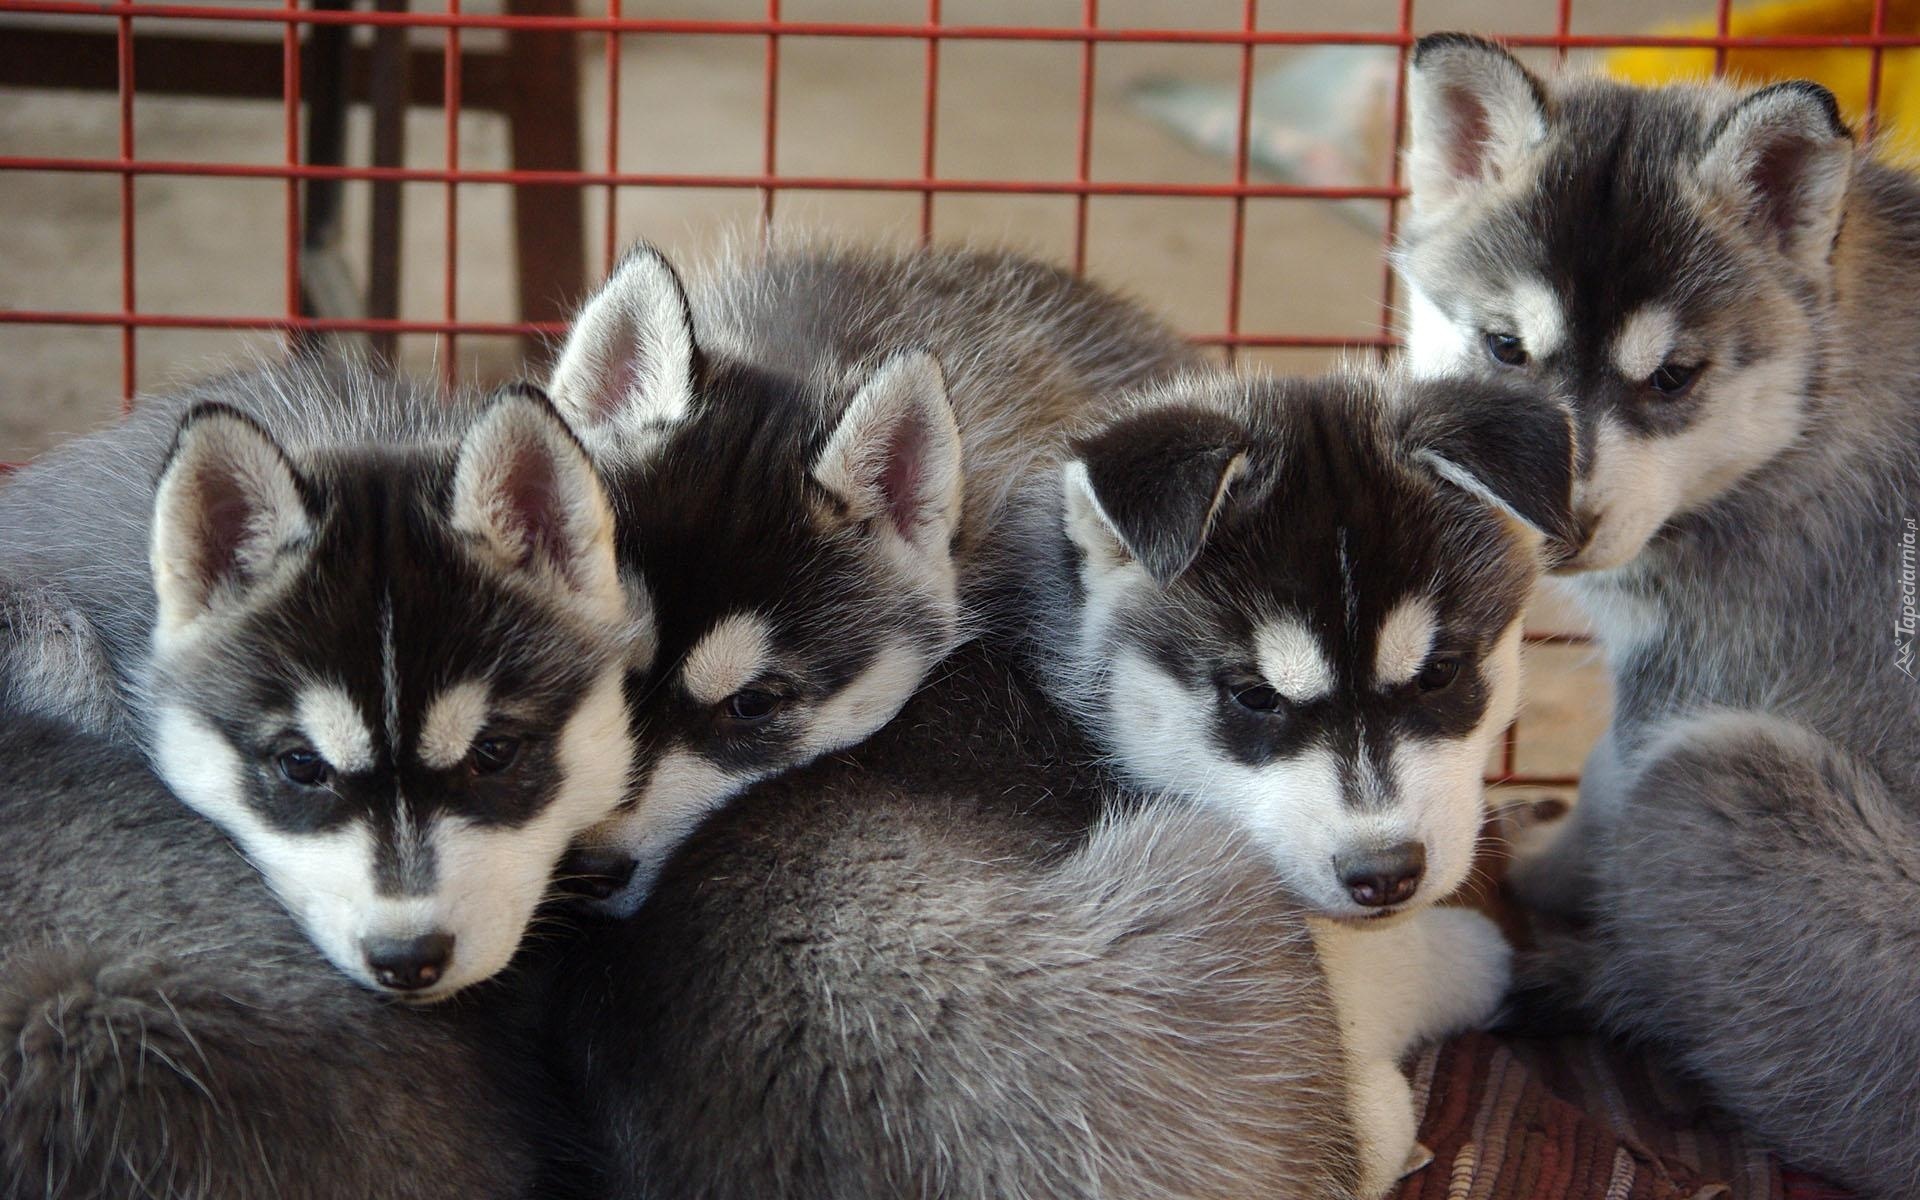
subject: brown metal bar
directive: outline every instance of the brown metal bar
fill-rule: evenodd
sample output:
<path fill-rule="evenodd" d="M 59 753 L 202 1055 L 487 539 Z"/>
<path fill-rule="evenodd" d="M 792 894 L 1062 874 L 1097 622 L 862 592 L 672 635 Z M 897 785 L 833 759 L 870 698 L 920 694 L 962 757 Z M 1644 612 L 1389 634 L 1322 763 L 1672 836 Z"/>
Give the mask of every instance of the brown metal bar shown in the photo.
<path fill-rule="evenodd" d="M 409 32 L 405 27 L 383 26 L 375 31 L 370 58 L 369 96 L 372 107 L 372 163 L 376 166 L 399 166 L 404 164 L 406 109 L 402 99 L 410 95 L 413 82 L 420 77 L 412 71 L 414 56 L 408 49 Z M 398 317 L 401 265 L 402 185 L 398 180 L 386 179 L 370 183 L 370 218 L 366 312 L 370 318 L 389 319 Z M 369 348 L 377 358 L 391 363 L 396 357 L 397 335 L 387 330 L 369 336 Z M 408 0 L 375 0 L 376 11 L 404 11 Z M 427 83 L 436 78 L 439 71 L 430 65 Z M 463 63 L 471 64 L 472 56 L 463 54 Z"/>
<path fill-rule="evenodd" d="M 515 170 L 578 170 L 582 165 L 578 34 L 513 30 L 508 37 L 507 55 L 514 63 L 518 86 L 510 87 L 506 110 L 510 124 L 512 165 Z M 562 319 L 582 296 L 586 286 L 584 205 L 581 190 L 573 186 L 516 185 L 513 196 L 520 315 L 525 322 Z M 575 16 L 575 0 L 507 0 L 506 11 L 513 16 Z M 526 349 L 537 353 L 540 344 L 530 339 Z"/>
<path fill-rule="evenodd" d="M 266 100 L 282 98 L 282 46 L 279 40 L 174 35 L 142 30 L 132 45 L 134 64 L 142 94 Z M 0 86 L 114 92 L 119 86 L 115 34 L 73 30 L 25 28 L 3 25 L 6 54 L 0 54 Z M 463 107 L 505 113 L 512 104 L 513 79 L 506 52 L 466 51 L 461 54 Z M 435 48 L 408 50 L 405 94 L 412 107 L 441 106 L 442 54 Z M 366 47 L 355 47 L 347 60 L 346 91 L 352 102 L 365 103 L 372 98 L 373 55 Z"/>

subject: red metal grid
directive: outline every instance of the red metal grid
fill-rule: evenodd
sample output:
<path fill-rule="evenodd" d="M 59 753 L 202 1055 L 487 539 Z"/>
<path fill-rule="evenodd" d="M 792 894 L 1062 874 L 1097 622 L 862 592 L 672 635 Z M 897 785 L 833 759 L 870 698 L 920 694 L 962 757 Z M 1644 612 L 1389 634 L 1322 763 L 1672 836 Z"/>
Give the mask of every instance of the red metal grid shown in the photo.
<path fill-rule="evenodd" d="M 444 323 L 438 361 L 449 387 L 454 383 L 457 370 L 457 337 L 459 329 L 456 307 L 458 206 L 459 161 L 459 120 L 461 108 L 460 35 L 460 0 L 448 0 L 448 17 L 457 21 L 446 28 L 443 87 L 445 114 L 445 156 L 446 160 L 444 270 Z"/>
<path fill-rule="evenodd" d="M 603 15 L 531 16 L 466 13 L 455 0 L 442 12 L 392 12 L 57 0 L 0 0 L 0 14 L 110 18 L 117 24 L 121 111 L 118 157 L 0 155 L 0 170 L 119 175 L 122 194 L 122 304 L 118 313 L 0 308 L 0 324 L 113 325 L 123 332 L 123 394 L 133 395 L 134 334 L 141 328 L 271 329 L 432 334 L 446 339 L 444 360 L 452 370 L 451 339 L 460 334 L 556 333 L 554 322 L 461 321 L 455 303 L 459 184 L 554 184 L 603 188 L 608 198 L 602 260 L 617 254 L 615 190 L 624 187 L 750 189 L 760 192 L 767 220 L 781 191 L 912 192 L 921 196 L 921 230 L 930 237 L 936 198 L 949 193 L 1064 195 L 1075 198 L 1074 263 L 1084 267 L 1089 197 L 1228 198 L 1233 208 L 1223 327 L 1196 340 L 1228 348 L 1392 347 L 1392 277 L 1383 270 L 1380 330 L 1359 336 L 1296 330 L 1249 332 L 1241 328 L 1246 203 L 1249 199 L 1374 200 L 1385 203 L 1390 241 L 1402 192 L 1396 159 L 1383 186 L 1321 187 L 1250 181 L 1246 142 L 1255 49 L 1278 46 L 1371 45 L 1394 47 L 1403 61 L 1415 35 L 1413 0 L 1400 0 L 1394 31 L 1259 29 L 1257 0 L 1243 0 L 1240 29 L 1150 29 L 1101 26 L 1097 0 L 1083 0 L 1083 19 L 1076 27 L 943 24 L 940 0 L 928 0 L 923 23 L 785 21 L 779 0 L 770 0 L 760 21 L 626 16 L 619 0 L 606 0 Z M 285 163 L 230 163 L 140 159 L 135 152 L 132 112 L 136 90 L 132 53 L 135 19 L 144 22 L 204 21 L 281 26 L 285 49 Z M 143 176 L 281 179 L 287 188 L 286 312 L 234 317 L 143 313 L 136 300 L 133 260 L 134 181 Z M 567 171 L 462 168 L 458 146 L 461 32 L 470 29 L 598 33 L 604 35 L 608 71 L 606 169 Z M 405 26 L 445 31 L 445 168 L 323 166 L 301 162 L 299 139 L 301 26 Z M 440 319 L 335 319 L 299 314 L 299 181 L 311 179 L 440 183 L 445 189 L 447 255 L 444 306 Z M 917 178 L 783 175 L 777 164 L 780 39 L 796 37 L 923 41 L 926 55 L 921 170 Z M 1093 85 L 1100 44 L 1232 45 L 1241 49 L 1239 143 L 1231 183 L 1096 180 L 1091 177 Z M 764 150 L 758 174 L 620 170 L 618 165 L 620 37 L 647 34 L 759 37 L 765 40 Z M 1076 170 L 1071 180 L 941 178 L 936 171 L 939 49 L 947 41 L 1077 42 L 1082 51 Z M 1858 34 L 1735 36 L 1729 32 L 1731 0 L 1717 0 L 1717 32 L 1710 36 L 1571 32 L 1572 0 L 1556 0 L 1555 32 L 1513 34 L 1503 39 L 1517 47 L 1569 50 L 1626 47 L 1712 48 L 1721 67 L 1729 49 L 1859 49 L 1870 59 L 1868 132 L 1875 127 L 1885 49 L 1920 47 L 1920 34 L 1886 32 L 1886 0 L 1874 0 L 1870 29 Z M 1404 87 L 1393 99 L 1396 147 L 1404 114 Z"/>
<path fill-rule="evenodd" d="M 131 163 L 135 156 L 133 113 L 135 85 L 131 16 L 122 14 L 116 21 L 117 55 L 119 79 L 119 147 L 121 164 Z M 120 189 L 121 243 L 121 304 L 123 316 L 131 316 L 136 308 L 135 267 L 134 175 L 123 170 Z M 131 412 L 135 387 L 135 336 L 133 323 L 122 323 L 122 413 Z M 23 319 L 32 320 L 34 315 L 28 312 Z"/>
<path fill-rule="evenodd" d="M 1054 195 L 1072 198 L 1072 264 L 1078 272 L 1088 263 L 1089 201 L 1094 197 L 1214 198 L 1230 200 L 1231 227 L 1221 327 L 1195 336 L 1231 357 L 1242 348 L 1364 348 L 1384 353 L 1394 346 L 1394 280 L 1383 264 L 1377 330 L 1357 335 L 1295 329 L 1250 331 L 1241 327 L 1248 200 L 1374 201 L 1385 205 L 1384 251 L 1396 234 L 1403 189 L 1398 154 L 1405 116 L 1404 66 L 1416 32 L 1413 0 L 1399 0 L 1392 31 L 1262 29 L 1258 0 L 1243 0 L 1237 29 L 1130 28 L 1102 24 L 1099 0 L 1083 0 L 1077 25 L 1007 26 L 945 23 L 940 0 L 929 0 L 918 23 L 785 20 L 781 0 L 767 0 L 764 18 L 732 20 L 627 15 L 622 0 L 580 0 L 604 5 L 599 14 L 529 16 L 465 12 L 458 0 L 435 12 L 307 9 L 296 3 L 277 7 L 70 0 L 0 0 L 0 15 L 83 18 L 112 23 L 118 56 L 118 156 L 0 155 L 0 170 L 115 175 L 120 183 L 120 302 L 117 312 L 0 308 L 0 325 L 116 327 L 120 333 L 122 403 L 130 408 L 135 394 L 137 335 L 143 329 L 326 331 L 433 335 L 438 341 L 437 363 L 450 383 L 457 370 L 456 339 L 462 335 L 551 335 L 561 331 L 554 322 L 462 319 L 457 303 L 460 188 L 463 184 L 564 185 L 602 191 L 606 209 L 598 258 L 606 269 L 619 253 L 618 196 L 622 188 L 748 189 L 759 193 L 762 224 L 770 224 L 781 192 L 917 193 L 921 237 L 931 238 L 938 197 L 963 194 Z M 284 163 L 194 162 L 140 158 L 134 128 L 136 20 L 144 28 L 195 20 L 280 28 L 284 71 Z M 141 177 L 279 179 L 285 187 L 284 311 L 231 315 L 158 314 L 141 309 L 135 277 L 135 195 Z M 517 30 L 600 35 L 605 46 L 605 169 L 570 171 L 468 168 L 460 162 L 461 36 L 467 30 Z M 301 161 L 301 31 L 324 25 L 440 30 L 444 39 L 444 167 L 321 166 Z M 1391 46 L 1401 66 L 1392 104 L 1394 154 L 1383 186 L 1318 187 L 1251 180 L 1248 140 L 1256 51 L 1263 47 Z M 441 184 L 444 192 L 444 276 L 438 318 L 360 319 L 312 317 L 300 313 L 301 183 L 317 179 Z M 925 45 L 919 174 L 909 178 L 785 174 L 779 164 L 780 62 L 784 38 L 847 38 Z M 1100 46 L 1164 44 L 1239 48 L 1237 135 L 1230 182 L 1120 181 L 1093 178 L 1094 96 Z M 757 172 L 725 173 L 623 169 L 619 156 L 622 39 L 646 34 L 764 39 L 763 139 Z M 940 59 L 943 45 L 959 41 L 1061 43 L 1080 48 L 1074 170 L 1070 179 L 942 178 L 938 171 Z M 1713 36 L 1572 32 L 1573 0 L 1555 0 L 1553 33 L 1504 36 L 1511 46 L 1557 51 L 1635 47 L 1713 49 L 1718 72 L 1732 49 L 1855 49 L 1869 55 L 1867 136 L 1877 128 L 1884 50 L 1920 47 L 1920 34 L 1887 32 L 1886 0 L 1873 0 L 1869 29 L 1859 34 L 1733 36 L 1730 0 L 1716 0 Z M 1518 727 L 1509 732 L 1494 783 L 1573 787 L 1578 777 L 1517 770 Z M 1579 642 L 1567 636 L 1528 634 L 1531 645 Z"/>

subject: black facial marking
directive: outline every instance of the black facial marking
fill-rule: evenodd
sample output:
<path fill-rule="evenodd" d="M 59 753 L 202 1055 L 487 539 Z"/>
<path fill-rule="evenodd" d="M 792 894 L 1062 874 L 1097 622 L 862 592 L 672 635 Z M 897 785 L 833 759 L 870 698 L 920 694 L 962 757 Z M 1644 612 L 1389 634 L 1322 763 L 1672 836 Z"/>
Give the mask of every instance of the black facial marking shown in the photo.
<path fill-rule="evenodd" d="M 247 800 L 270 826 L 288 833 L 326 832 L 358 820 L 372 830 L 380 854 L 392 856 L 394 887 L 410 888 L 431 869 L 431 845 L 388 844 L 392 829 L 411 829 L 422 840 L 444 816 L 483 826 L 515 828 L 536 817 L 555 797 L 563 775 L 551 746 L 598 673 L 610 666 L 611 647 L 532 589 L 516 585 L 475 561 L 445 523 L 451 463 L 431 452 L 360 452 L 307 465 L 318 513 L 309 566 L 255 608 L 216 630 L 210 643 L 172 663 L 159 686 L 193 701 L 251 765 Z M 419 736 L 428 706 L 450 686 L 468 680 L 482 681 L 495 707 L 514 715 L 512 763 L 478 773 L 466 762 L 435 770 L 419 759 Z M 375 757 L 371 768 L 346 772 L 331 763 L 319 773 L 292 751 L 306 749 L 292 716 L 304 691 L 318 683 L 343 688 L 367 720 Z"/>
<path fill-rule="evenodd" d="M 1462 738 L 1480 726 L 1492 697 L 1485 659 L 1518 617 L 1536 571 L 1531 552 L 1490 504 L 1437 478 L 1418 461 L 1430 416 L 1462 408 L 1461 384 L 1397 385 L 1407 391 L 1391 408 L 1365 387 L 1340 379 L 1242 382 L 1249 394 L 1236 412 L 1249 462 L 1192 565 L 1168 586 L 1136 600 L 1118 616 L 1117 640 L 1142 649 L 1159 668 L 1214 703 L 1208 735 L 1219 754 L 1258 767 L 1318 746 L 1348 765 L 1355 803 L 1387 800 L 1394 786 L 1390 751 L 1410 740 Z M 1266 705 L 1272 682 L 1258 677 L 1257 631 L 1275 622 L 1294 622 L 1309 630 L 1335 677 L 1331 690 L 1317 698 Z M 1451 678 L 1383 686 L 1374 678 L 1379 633 L 1389 614 L 1411 597 L 1425 601 L 1437 614 L 1434 659 Z M 1504 401 L 1522 407 L 1534 403 L 1530 393 L 1515 388 Z"/>
<path fill-rule="evenodd" d="M 395 806 L 379 813 L 373 824 L 374 847 L 373 878 L 377 894 L 396 897 L 430 895 L 437 884 L 437 855 L 431 837 L 431 826 L 422 824 L 410 803 L 403 797 Z"/>
<path fill-rule="evenodd" d="M 811 468 L 853 392 L 820 396 L 811 383 L 711 354 L 697 372 L 691 418 L 673 428 L 656 454 L 609 480 L 620 528 L 622 567 L 644 580 L 653 604 L 660 639 L 654 670 L 629 690 L 641 781 L 665 753 L 689 749 L 736 777 L 766 775 L 798 761 L 812 710 L 859 676 L 878 658 L 891 635 L 944 646 L 945 621 L 932 604 L 874 569 L 879 523 L 851 519 L 845 504 L 812 478 Z M 678 679 L 681 663 L 719 621 L 734 613 L 752 613 L 769 626 L 775 678 L 750 680 L 740 690 L 777 696 L 771 710 L 749 718 L 689 694 Z M 765 706 L 750 697 L 744 708 L 757 712 Z"/>
<path fill-rule="evenodd" d="M 1391 761 L 1392 740 L 1373 736 L 1363 723 L 1357 722 L 1341 729 L 1334 746 L 1341 796 L 1347 807 L 1359 810 L 1392 810 L 1399 801 L 1398 780 Z"/>
<path fill-rule="evenodd" d="M 1735 371 L 1758 355 L 1733 351 L 1749 333 L 1757 297 L 1784 293 L 1807 303 L 1806 283 L 1783 271 L 1774 254 L 1702 208 L 1689 172 L 1710 146 L 1716 126 L 1687 89 L 1645 89 L 1592 81 L 1560 88 L 1551 109 L 1550 131 L 1525 186 L 1465 223 L 1425 232 L 1405 248 L 1409 275 L 1452 322 L 1481 331 L 1476 370 L 1525 373 L 1574 405 L 1581 433 L 1579 470 L 1590 470 L 1593 435 L 1603 417 L 1642 437 L 1671 437 L 1699 420 L 1705 387 L 1658 386 L 1649 378 L 1625 379 L 1612 352 L 1621 331 L 1633 315 L 1655 304 L 1669 312 L 1687 339 L 1712 345 L 1717 370 Z M 1506 297 L 1524 280 L 1543 283 L 1561 309 L 1567 336 L 1544 354 L 1534 346 L 1513 347 L 1496 336 L 1514 334 Z M 1696 354 L 1678 365 L 1695 365 L 1708 355 Z"/>

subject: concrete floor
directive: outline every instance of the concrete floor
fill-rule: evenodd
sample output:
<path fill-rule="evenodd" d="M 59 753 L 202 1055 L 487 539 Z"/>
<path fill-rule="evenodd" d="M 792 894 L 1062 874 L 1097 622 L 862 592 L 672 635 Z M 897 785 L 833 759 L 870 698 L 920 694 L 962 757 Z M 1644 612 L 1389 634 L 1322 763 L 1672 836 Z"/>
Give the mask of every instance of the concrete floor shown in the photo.
<path fill-rule="evenodd" d="M 136 184 L 135 259 L 139 308 L 158 313 L 284 312 L 285 187 L 280 182 L 144 177 Z M 790 174 L 908 176 L 919 173 L 924 46 L 859 39 L 786 38 L 781 45 L 778 169 Z M 757 38 L 628 37 L 621 44 L 620 164 L 627 169 L 735 173 L 761 168 L 764 40 Z M 937 174 L 950 177 L 1073 178 L 1080 50 L 1073 44 L 950 42 L 940 51 Z M 1242 329 L 1366 336 L 1380 320 L 1382 272 L 1378 235 L 1333 203 L 1258 199 L 1248 203 Z M 0 308 L 111 310 L 119 307 L 119 180 L 107 175 L 0 173 Z M 1088 267 L 1199 333 L 1223 330 L 1232 211 L 1229 201 L 1111 197 L 1090 202 Z M 121 363 L 117 329 L 0 326 L 0 460 L 27 458 L 64 434 L 96 426 L 118 412 Z M 1229 82 L 1239 71 L 1239 50 L 1227 47 L 1116 44 L 1099 49 L 1093 124 L 1093 176 L 1108 180 L 1228 181 L 1231 164 L 1188 149 L 1126 105 L 1127 85 L 1154 75 Z M 1604 675 L 1582 647 L 1530 647 L 1530 682 L 1518 766 L 1550 775 L 1575 772 L 1607 709 Z M 284 155 L 280 104 L 135 98 L 136 151 L 154 159 L 277 162 Z M 617 241 L 646 237 L 689 261 L 758 219 L 757 192 L 621 189 L 613 199 Z M 0 155 L 115 155 L 118 105 L 112 96 L 0 92 Z M 477 320 L 515 320 L 507 189 L 473 184 L 458 189 L 457 312 Z M 1071 258 L 1074 201 L 1062 197 L 945 195 L 935 202 L 935 236 L 1007 243 L 1059 261 Z M 907 242 L 919 234 L 918 195 L 781 193 L 774 208 L 776 225 Z M 139 333 L 135 370 L 140 389 L 157 389 L 278 346 L 273 335 L 153 329 Z M 402 316 L 436 318 L 444 312 L 445 187 L 426 183 L 406 188 Z M 1551 32 L 1555 0 L 1422 0 L 1417 27 Z M 1103 0 L 1106 26 L 1238 28 L 1242 6 L 1234 0 Z M 1394 0 L 1351 0 L 1335 7 L 1301 0 L 1265 0 L 1261 28 L 1393 28 Z M 945 0 L 942 19 L 955 24 L 1078 24 L 1079 0 Z M 1710 0 L 1678 7 L 1660 0 L 1589 0 L 1574 7 L 1578 31 L 1622 30 L 1711 10 Z M 785 0 L 782 15 L 795 20 L 922 20 L 920 0 Z M 605 41 L 581 36 L 589 168 L 604 166 Z M 469 113 L 459 123 L 461 163 L 474 168 L 508 166 L 505 123 Z M 459 370 L 485 380 L 523 369 L 516 340 L 466 336 L 457 344 Z M 444 119 L 437 110 L 414 110 L 408 122 L 410 164 L 444 166 Z M 668 15 L 758 18 L 761 0 L 680 0 L 625 8 Z M 1311 370 L 1329 361 L 1327 352 L 1251 353 L 1248 358 L 1280 370 Z M 364 244 L 366 195 L 358 184 L 347 193 L 346 245 Z M 600 189 L 588 194 L 589 245 L 601 248 L 609 197 Z M 430 369 L 437 339 L 403 338 L 402 366 Z M 1558 630 L 1579 626 L 1563 605 L 1543 598 L 1536 624 Z M 368 128 L 356 116 L 348 160 L 365 162 Z M 1288 50 L 1258 52 L 1256 71 L 1282 61 Z M 488 45 L 487 33 L 466 33 L 465 46 Z"/>

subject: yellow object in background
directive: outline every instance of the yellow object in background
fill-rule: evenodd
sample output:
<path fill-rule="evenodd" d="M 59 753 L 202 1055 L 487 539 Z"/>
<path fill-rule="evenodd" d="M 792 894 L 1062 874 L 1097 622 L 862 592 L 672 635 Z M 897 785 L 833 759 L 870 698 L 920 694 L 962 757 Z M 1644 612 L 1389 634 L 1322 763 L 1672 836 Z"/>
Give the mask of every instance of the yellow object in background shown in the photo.
<path fill-rule="evenodd" d="M 1800 78 L 1814 80 L 1833 91 L 1856 135 L 1865 134 L 1871 55 L 1868 49 L 1838 47 L 1810 49 L 1731 49 L 1725 63 L 1728 75 L 1751 83 Z M 1733 36 L 1820 35 L 1864 35 L 1870 32 L 1874 0 L 1778 0 L 1731 11 L 1729 31 Z M 1896 48 L 1883 53 L 1876 146 L 1882 157 L 1920 161 L 1920 51 Z M 1635 48 L 1610 52 L 1605 61 L 1609 74 L 1636 83 L 1659 83 L 1698 78 L 1713 73 L 1714 50 Z M 1883 29 L 1886 33 L 1912 34 L 1920 30 L 1920 0 L 1887 0 Z M 1717 32 L 1714 18 L 1660 28 L 1659 33 L 1711 37 Z"/>

